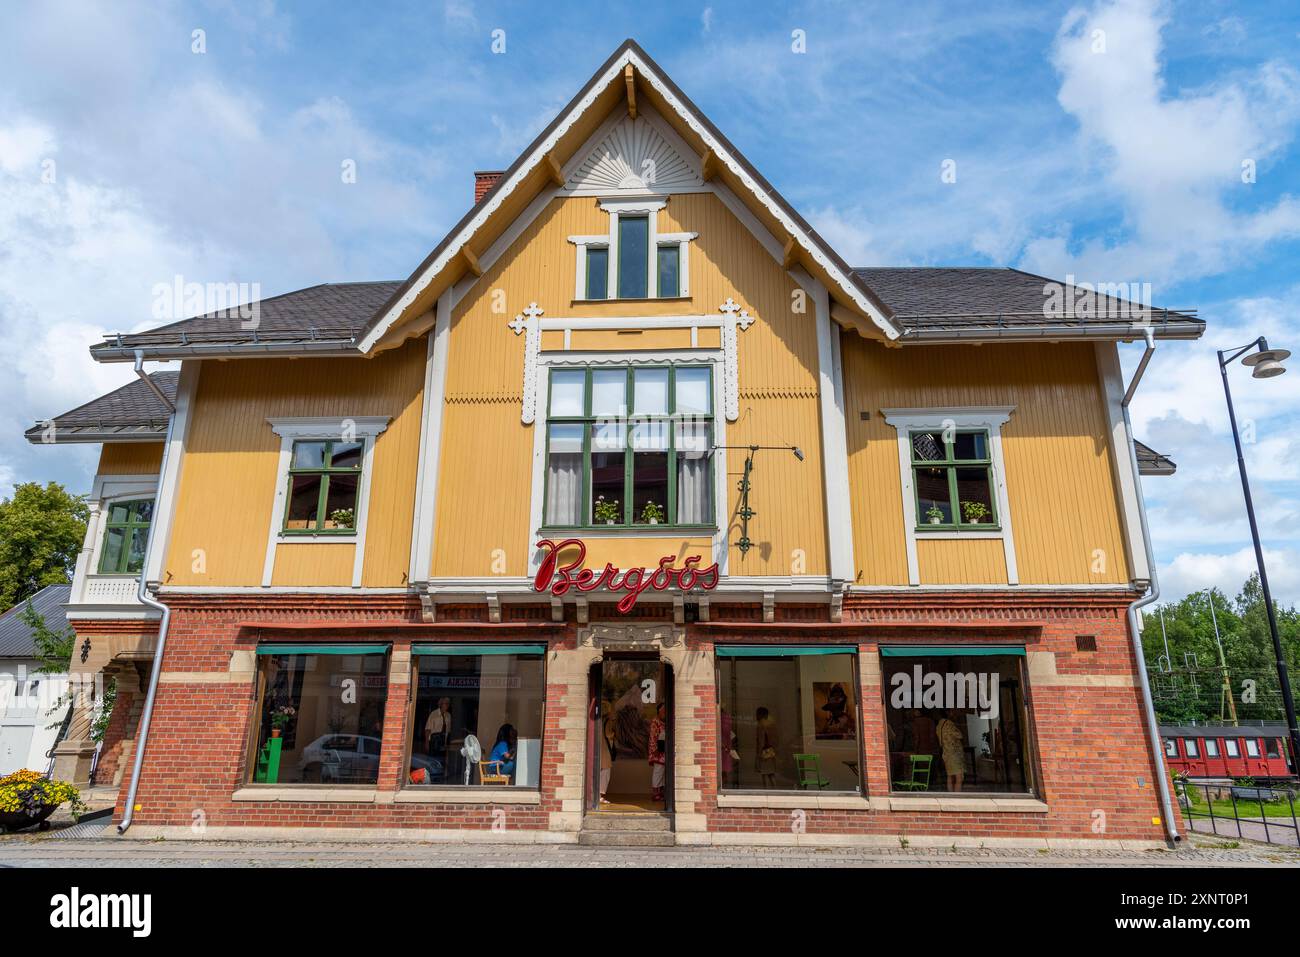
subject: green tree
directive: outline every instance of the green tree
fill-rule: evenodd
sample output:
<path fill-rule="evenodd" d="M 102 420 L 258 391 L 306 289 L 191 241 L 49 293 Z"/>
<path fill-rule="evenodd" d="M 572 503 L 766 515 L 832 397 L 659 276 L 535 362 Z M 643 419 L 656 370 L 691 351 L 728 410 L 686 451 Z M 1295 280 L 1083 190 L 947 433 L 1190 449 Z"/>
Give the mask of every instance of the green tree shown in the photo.
<path fill-rule="evenodd" d="M 75 633 L 70 626 L 60 631 L 50 628 L 44 617 L 37 612 L 29 597 L 24 608 L 19 614 L 19 619 L 31 629 L 37 658 L 41 662 L 34 671 L 47 674 L 67 674 L 71 668 L 71 661 L 75 645 Z M 51 707 L 51 713 L 70 700 L 71 690 L 62 695 Z M 60 721 L 48 726 L 52 728 L 59 726 Z"/>
<path fill-rule="evenodd" d="M 1257 575 L 1251 575 L 1233 600 L 1217 589 L 1192 594 L 1177 602 L 1159 606 L 1144 615 L 1143 643 L 1158 719 L 1172 723 L 1228 721 L 1234 705 L 1239 720 L 1280 720 L 1284 715 L 1265 609 Z M 1275 610 L 1289 671 L 1295 675 L 1300 664 L 1300 612 L 1275 606 Z M 1233 702 L 1227 701 L 1223 689 L 1223 666 L 1227 668 Z M 1221 664 L 1214 626 L 1216 618 L 1224 656 Z M 1164 617 L 1164 637 L 1161 628 L 1161 610 Z M 1167 637 L 1168 657 L 1164 654 Z"/>
<path fill-rule="evenodd" d="M 35 482 L 15 486 L 12 499 L 0 501 L 0 611 L 7 610 L 47 585 L 69 582 L 86 532 L 89 510 L 83 498 L 71 495 L 59 483 L 51 482 L 43 487 Z"/>

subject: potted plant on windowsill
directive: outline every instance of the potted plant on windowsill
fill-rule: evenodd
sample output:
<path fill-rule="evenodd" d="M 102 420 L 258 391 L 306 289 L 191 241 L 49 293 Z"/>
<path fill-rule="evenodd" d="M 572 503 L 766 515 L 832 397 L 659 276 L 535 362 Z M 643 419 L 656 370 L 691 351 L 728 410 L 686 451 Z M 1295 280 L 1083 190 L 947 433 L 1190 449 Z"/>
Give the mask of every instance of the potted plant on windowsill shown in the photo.
<path fill-rule="evenodd" d="M 968 524 L 983 524 L 988 520 L 990 513 L 988 508 L 984 503 L 976 501 L 962 501 L 961 507 L 964 520 Z"/>
<path fill-rule="evenodd" d="M 355 515 L 354 509 L 350 508 L 340 508 L 334 510 L 329 513 L 329 519 L 335 528 L 344 529 L 354 529 Z"/>
<path fill-rule="evenodd" d="M 0 778 L 0 831 L 14 831 L 34 826 L 46 831 L 50 826 L 46 819 L 62 804 L 69 803 L 74 822 L 87 807 L 80 799 L 80 792 L 71 783 L 52 779 L 35 771 L 23 769 Z"/>
<path fill-rule="evenodd" d="M 655 502 L 650 501 L 646 502 L 641 512 L 641 521 L 646 524 L 657 525 L 661 523 L 665 517 L 665 510 Z"/>
<path fill-rule="evenodd" d="M 621 517 L 621 507 L 618 500 L 607 501 L 603 495 L 597 497 L 594 507 L 594 517 L 597 524 L 615 525 Z"/>
<path fill-rule="evenodd" d="M 271 718 L 271 736 L 278 738 L 293 720 L 296 714 L 295 709 L 291 706 L 286 705 L 275 709 L 272 713 Z"/>
<path fill-rule="evenodd" d="M 937 506 L 932 506 L 926 510 L 926 514 L 929 524 L 934 525 L 938 525 L 942 524 L 944 515 L 942 510 Z"/>

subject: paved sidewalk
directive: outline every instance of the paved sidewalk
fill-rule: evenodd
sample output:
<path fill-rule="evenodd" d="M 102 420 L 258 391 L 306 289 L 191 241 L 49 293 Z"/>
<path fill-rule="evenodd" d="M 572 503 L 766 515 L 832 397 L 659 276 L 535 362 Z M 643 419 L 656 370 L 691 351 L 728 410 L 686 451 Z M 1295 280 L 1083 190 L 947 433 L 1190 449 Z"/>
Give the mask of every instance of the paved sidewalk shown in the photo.
<path fill-rule="evenodd" d="M 1107 868 L 1212 866 L 1217 867 L 1300 867 L 1300 852 L 1246 844 L 1236 848 L 1199 838 L 1175 851 L 1097 850 L 931 849 L 854 849 L 686 847 L 676 848 L 611 848 L 568 845 L 468 845 L 464 844 L 190 841 L 101 838 L 67 840 L 48 835 L 0 837 L 0 868 L 29 867 L 430 867 L 581 868 L 604 867 L 678 868 L 691 867 L 1030 867 L 1059 866 Z"/>

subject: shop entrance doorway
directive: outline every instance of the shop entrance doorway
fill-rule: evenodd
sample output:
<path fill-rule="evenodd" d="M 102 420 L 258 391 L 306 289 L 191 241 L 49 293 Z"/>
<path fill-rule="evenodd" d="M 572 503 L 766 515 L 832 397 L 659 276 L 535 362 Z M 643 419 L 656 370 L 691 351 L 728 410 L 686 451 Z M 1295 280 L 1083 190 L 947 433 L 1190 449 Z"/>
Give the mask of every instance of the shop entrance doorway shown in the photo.
<path fill-rule="evenodd" d="M 592 665 L 589 677 L 588 782 L 588 811 L 620 813 L 671 812 L 672 806 L 673 701 L 671 665 L 643 654 L 606 654 L 603 661 Z"/>

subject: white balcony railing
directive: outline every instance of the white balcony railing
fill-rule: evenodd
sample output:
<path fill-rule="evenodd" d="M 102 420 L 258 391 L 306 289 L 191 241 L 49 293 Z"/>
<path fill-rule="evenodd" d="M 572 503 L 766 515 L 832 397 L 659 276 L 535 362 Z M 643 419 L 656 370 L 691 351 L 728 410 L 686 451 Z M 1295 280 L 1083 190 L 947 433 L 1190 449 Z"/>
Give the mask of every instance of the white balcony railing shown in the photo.
<path fill-rule="evenodd" d="M 131 576 L 107 575 L 86 575 L 79 596 L 74 603 L 93 605 L 139 605 L 138 596 L 139 578 Z"/>

